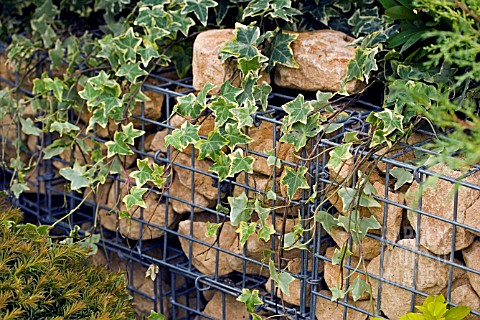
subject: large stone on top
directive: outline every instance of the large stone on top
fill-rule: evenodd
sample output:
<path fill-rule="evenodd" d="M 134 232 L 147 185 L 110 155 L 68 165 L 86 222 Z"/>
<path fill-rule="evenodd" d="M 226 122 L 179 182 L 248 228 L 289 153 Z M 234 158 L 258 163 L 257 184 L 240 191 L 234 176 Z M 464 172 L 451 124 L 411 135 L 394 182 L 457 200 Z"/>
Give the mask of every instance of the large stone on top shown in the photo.
<path fill-rule="evenodd" d="M 294 58 L 299 66 L 298 70 L 279 65 L 276 69 L 274 81 L 278 86 L 295 89 L 315 91 L 319 90 L 324 91 L 336 91 L 340 90 L 342 81 L 346 74 L 347 67 L 347 63 L 355 57 L 355 48 L 350 45 L 354 39 L 341 32 L 330 30 L 317 30 L 297 33 L 298 37 L 292 42 L 292 47 Z M 347 91 L 352 92 L 358 91 L 363 87 L 363 83 L 356 80 L 347 83 L 345 87 Z"/>

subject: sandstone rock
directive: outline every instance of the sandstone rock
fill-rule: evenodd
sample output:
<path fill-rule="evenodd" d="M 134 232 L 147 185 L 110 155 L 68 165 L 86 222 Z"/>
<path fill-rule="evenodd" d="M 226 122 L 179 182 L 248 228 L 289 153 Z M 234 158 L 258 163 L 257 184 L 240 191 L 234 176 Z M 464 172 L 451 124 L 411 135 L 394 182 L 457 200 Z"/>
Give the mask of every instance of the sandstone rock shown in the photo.
<path fill-rule="evenodd" d="M 252 127 L 248 129 L 248 136 L 252 137 L 252 142 L 248 144 L 248 150 L 250 150 L 263 155 L 267 155 L 265 151 L 269 151 L 275 149 L 277 158 L 285 161 L 289 155 L 293 152 L 293 148 L 291 145 L 279 142 L 274 140 L 274 132 L 280 128 L 278 125 L 276 128 L 272 122 L 263 121 L 259 127 Z M 255 160 L 253 164 L 253 171 L 259 173 L 269 176 L 273 174 L 274 166 L 269 166 L 267 163 L 267 157 L 260 156 L 252 153 L 251 155 Z M 283 162 L 280 169 L 276 169 L 277 176 L 281 174 L 283 166 Z"/>
<path fill-rule="evenodd" d="M 200 207 L 215 207 L 216 202 L 206 198 L 202 195 L 194 191 L 192 200 L 191 189 L 184 186 L 175 175 L 172 183 L 168 189 L 168 194 L 173 197 L 177 198 L 184 201 L 184 202 L 170 198 L 169 197 L 169 202 L 175 212 L 181 214 L 185 213 L 190 212 L 192 207 L 189 203 L 195 204 L 197 206 L 193 206 L 193 212 L 197 213 L 205 210 Z"/>
<path fill-rule="evenodd" d="M 375 239 L 371 238 L 367 236 L 363 239 L 362 252 L 363 258 L 367 260 L 371 260 L 380 254 L 381 248 L 381 242 Z M 331 236 L 337 245 L 341 247 L 348 242 L 348 235 L 343 228 L 337 228 L 333 227 L 331 231 Z M 352 246 L 350 249 L 355 257 L 360 257 L 359 247 L 354 243 L 352 241 Z"/>
<path fill-rule="evenodd" d="M 463 257 L 465 261 L 466 266 L 475 270 L 480 271 L 480 241 L 477 240 L 471 244 L 468 248 L 462 250 Z M 480 295 L 480 275 L 472 273 L 473 272 L 468 272 L 468 277 L 470 281 L 471 285 L 477 294 Z"/>
<path fill-rule="evenodd" d="M 162 114 L 162 108 L 164 99 L 164 95 L 154 91 L 145 91 L 144 93 L 150 100 L 143 102 L 143 108 L 141 102 L 137 102 L 134 107 L 132 111 L 132 116 L 141 117 L 149 120 L 143 120 L 132 117 L 131 116 L 131 120 L 135 128 L 139 129 L 150 128 L 157 124 L 147 121 L 150 120 L 157 121 L 159 120 Z M 147 80 L 147 83 L 152 81 Z M 143 127 L 141 126 L 143 122 Z"/>
<path fill-rule="evenodd" d="M 218 319 L 233 320 L 242 319 L 249 320 L 249 314 L 246 309 L 244 303 L 237 301 L 235 297 L 228 294 L 223 293 L 220 291 L 216 291 L 212 299 L 208 303 L 206 307 L 202 313 L 214 319 Z M 223 314 L 223 310 L 225 310 L 225 314 Z"/>
<path fill-rule="evenodd" d="M 386 249 L 384 256 L 382 277 L 397 284 L 402 285 L 408 288 L 412 288 L 415 271 L 414 273 L 415 260 L 418 260 L 418 265 L 416 279 L 416 290 L 423 292 L 429 295 L 437 295 L 443 292 L 448 285 L 449 265 L 411 252 L 398 247 Z M 382 283 L 381 298 L 381 310 L 391 319 L 397 319 L 404 314 L 410 311 L 410 307 L 412 296 L 412 292 L 387 283 Z M 380 256 L 376 256 L 369 264 L 367 268 L 368 273 L 372 275 L 379 275 L 380 265 Z M 415 239 L 406 239 L 398 241 L 399 244 L 415 250 Z M 375 299 L 378 299 L 378 281 L 371 278 L 372 290 Z M 421 305 L 425 298 L 422 296 L 415 296 L 415 305 Z M 453 273 L 454 279 L 462 275 L 455 267 Z M 420 246 L 420 251 L 431 254 L 424 247 Z"/>
<path fill-rule="evenodd" d="M 480 298 L 475 292 L 469 284 L 467 284 L 458 287 L 452 290 L 451 298 L 452 302 L 458 305 L 463 306 L 467 306 L 471 308 L 471 310 L 480 311 Z M 480 317 L 472 314 L 471 314 L 464 319 L 466 320 L 476 320 L 480 319 Z"/>
<path fill-rule="evenodd" d="M 387 152 L 388 148 L 384 148 L 377 152 L 377 155 L 381 155 L 385 158 L 395 157 L 393 159 L 400 162 L 409 163 L 414 159 L 415 159 L 415 155 L 413 149 L 408 150 L 410 151 L 405 152 L 407 147 L 406 145 L 411 146 L 419 143 L 426 140 L 426 139 L 430 138 L 429 136 L 424 134 L 418 133 L 412 133 L 408 138 L 405 144 L 395 146 L 393 149 Z M 386 163 L 382 161 L 377 162 L 377 166 L 382 172 L 386 172 Z M 396 166 L 390 165 L 389 168 L 390 170 Z M 395 156 L 400 153 L 403 153 L 397 156 Z"/>
<path fill-rule="evenodd" d="M 333 265 L 332 263 L 325 261 L 324 264 L 324 278 L 327 285 L 330 288 L 337 286 L 347 289 L 346 279 L 348 274 L 349 278 L 349 285 L 352 285 L 353 281 L 359 276 L 361 280 L 366 281 L 366 276 L 359 273 L 352 274 L 354 270 L 349 270 L 347 275 L 347 270 L 344 266 L 343 271 L 341 276 L 340 265 Z M 350 263 L 348 264 L 348 260 L 344 260 L 344 265 L 349 265 L 353 269 L 357 268 L 360 270 L 364 270 L 362 265 L 357 257 L 351 255 L 350 259 Z M 329 247 L 325 255 L 327 258 L 332 259 L 334 252 L 335 248 Z M 359 298 L 359 300 L 364 300 L 370 298 L 369 292 L 364 292 Z M 349 294 L 349 298 L 353 299 L 352 293 L 350 290 Z M 368 261 L 364 261 L 366 267 L 368 265 Z"/>
<path fill-rule="evenodd" d="M 301 302 L 305 301 L 307 308 L 310 304 L 310 299 L 311 289 L 309 284 L 304 280 L 303 281 L 297 278 L 293 278 L 295 279 L 289 284 L 289 295 L 283 294 L 283 300 L 287 303 L 295 305 L 300 306 Z M 301 258 L 295 258 L 289 262 L 287 269 L 289 273 L 293 274 L 297 274 L 301 272 Z M 272 288 L 272 281 L 270 277 L 266 283 L 266 291 L 270 292 Z M 282 297 L 280 289 L 273 291 L 280 297 Z M 311 260 L 309 260 L 309 270 L 311 270 Z M 302 296 L 302 293 L 305 293 L 305 296 Z M 321 270 L 318 271 L 321 272 Z"/>
<path fill-rule="evenodd" d="M 174 166 L 175 171 L 180 182 L 186 187 L 191 189 L 193 187 L 195 191 L 204 196 L 210 200 L 217 200 L 219 193 L 218 184 L 213 177 L 181 167 L 177 165 Z M 209 174 L 209 169 L 213 163 L 208 159 L 200 160 L 194 159 L 192 166 L 192 157 L 184 153 L 179 153 L 174 162 L 190 167 L 194 166 L 196 170 Z"/>
<path fill-rule="evenodd" d="M 452 220 L 453 222 L 454 214 L 454 193 L 457 188 L 455 184 L 441 179 L 437 179 L 434 184 L 424 187 L 422 194 L 422 210 L 437 216 Z M 423 216 L 421 219 L 421 227 L 419 231 L 420 237 L 420 243 L 431 251 L 437 254 L 447 254 L 451 252 L 452 246 L 452 237 L 453 225 L 434 218 Z M 478 216 L 477 208 L 480 203 L 480 192 L 464 186 L 458 185 L 458 200 L 456 221 L 480 229 L 480 219 Z M 468 247 L 474 241 L 474 234 L 463 228 L 457 226 L 455 238 L 455 251 Z M 406 202 L 409 207 L 418 208 L 419 184 L 415 181 L 406 194 Z M 450 177 L 457 178 L 463 174 L 459 171 L 450 170 L 442 164 L 438 164 L 428 170 L 439 173 L 444 173 Z M 475 173 L 462 180 L 476 185 L 480 185 L 480 173 Z M 417 218 L 418 214 L 412 211 L 407 212 L 411 226 L 417 231 Z"/>
<path fill-rule="evenodd" d="M 322 297 L 318 296 L 316 299 L 315 314 L 317 320 L 339 320 L 344 319 L 344 312 L 348 313 L 346 319 L 351 320 L 364 320 L 368 319 L 368 315 L 341 305 L 336 302 L 333 302 Z M 348 304 L 352 305 L 367 312 L 371 311 L 370 310 L 370 300 L 364 300 L 354 301 L 349 298 Z M 325 295 L 331 296 L 331 292 L 324 290 L 319 292 Z"/>
<path fill-rule="evenodd" d="M 337 91 L 341 89 L 341 83 L 346 74 L 347 63 L 355 57 L 355 47 L 349 45 L 354 39 L 340 32 L 331 30 L 319 30 L 314 31 L 295 33 L 299 36 L 293 41 L 292 46 L 294 58 L 299 65 L 298 69 L 289 68 L 284 66 L 278 65 L 276 69 L 274 81 L 278 86 L 295 89 L 315 91 L 319 90 L 324 91 Z M 364 87 L 363 83 L 355 80 L 347 83 L 345 89 L 350 92 L 354 92 L 358 91 Z"/>
<path fill-rule="evenodd" d="M 232 40 L 235 36 L 234 30 L 230 29 L 224 29 L 220 30 L 210 30 L 200 33 L 195 40 L 193 47 L 193 59 L 192 63 L 193 81 L 193 87 L 197 90 L 201 90 L 207 82 L 218 86 L 210 93 L 217 93 L 220 85 L 229 80 L 233 86 L 240 87 L 240 73 L 237 68 L 237 62 L 228 59 L 224 64 L 219 57 L 219 52 L 221 48 L 227 41 Z M 260 79 L 269 83 L 271 78 L 264 72 Z"/>
<path fill-rule="evenodd" d="M 259 174 L 250 174 L 246 175 L 245 172 L 241 172 L 236 178 L 236 182 L 245 186 L 247 186 L 256 190 L 266 192 L 273 189 L 272 186 L 272 182 L 273 178 L 271 177 Z M 235 185 L 233 193 L 234 196 L 239 196 L 244 191 L 249 198 L 256 197 L 257 193 L 254 191 L 247 189 L 243 186 Z M 280 178 L 277 178 L 276 191 L 278 193 L 280 189 L 280 185 L 279 182 Z"/>
<path fill-rule="evenodd" d="M 233 256 L 215 249 L 216 246 L 227 250 L 236 244 L 238 245 L 238 238 L 235 232 L 235 228 L 231 226 L 229 222 L 225 222 L 222 228 L 218 242 L 214 247 L 210 248 L 215 242 L 216 237 L 206 237 L 207 225 L 205 221 L 196 221 L 186 220 L 179 223 L 178 232 L 190 238 L 198 239 L 206 244 L 201 244 L 180 236 L 179 239 L 182 249 L 187 257 L 191 260 L 192 263 L 202 274 L 223 276 L 233 271 L 229 263 Z M 218 265 L 218 273 L 215 266 Z M 191 244 L 191 253 L 190 251 Z"/>
<path fill-rule="evenodd" d="M 163 153 L 167 153 L 167 148 L 165 145 L 165 138 L 168 134 L 167 130 L 162 130 L 150 135 L 148 135 L 145 139 L 145 149 L 150 152 L 154 153 L 157 151 L 159 151 Z"/>

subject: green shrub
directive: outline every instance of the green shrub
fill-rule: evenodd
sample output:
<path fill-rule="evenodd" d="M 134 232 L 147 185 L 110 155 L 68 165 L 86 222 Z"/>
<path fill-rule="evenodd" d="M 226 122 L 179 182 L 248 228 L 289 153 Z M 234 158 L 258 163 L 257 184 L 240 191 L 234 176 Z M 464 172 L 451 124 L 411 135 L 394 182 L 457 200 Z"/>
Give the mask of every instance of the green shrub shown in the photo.
<path fill-rule="evenodd" d="M 48 226 L 35 226 L 31 224 L 20 224 L 23 216 L 19 210 L 11 208 L 3 209 L 0 203 L 0 318 L 5 320 L 12 319 L 133 319 L 133 306 L 129 295 L 126 289 L 123 275 L 111 272 L 101 267 L 92 267 L 87 265 L 87 250 L 77 244 L 67 245 L 52 241 L 48 234 Z"/>

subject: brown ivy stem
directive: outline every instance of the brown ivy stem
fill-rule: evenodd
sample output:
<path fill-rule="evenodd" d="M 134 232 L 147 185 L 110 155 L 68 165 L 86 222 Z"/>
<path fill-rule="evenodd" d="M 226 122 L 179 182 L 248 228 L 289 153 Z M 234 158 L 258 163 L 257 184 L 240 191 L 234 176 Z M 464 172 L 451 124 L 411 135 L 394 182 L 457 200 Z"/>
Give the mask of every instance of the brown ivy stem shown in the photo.
<path fill-rule="evenodd" d="M 477 23 L 480 23 L 480 18 L 476 13 L 471 10 L 464 4 L 457 0 L 453 0 L 453 1 L 457 7 L 458 7 L 468 15 L 474 19 Z"/>

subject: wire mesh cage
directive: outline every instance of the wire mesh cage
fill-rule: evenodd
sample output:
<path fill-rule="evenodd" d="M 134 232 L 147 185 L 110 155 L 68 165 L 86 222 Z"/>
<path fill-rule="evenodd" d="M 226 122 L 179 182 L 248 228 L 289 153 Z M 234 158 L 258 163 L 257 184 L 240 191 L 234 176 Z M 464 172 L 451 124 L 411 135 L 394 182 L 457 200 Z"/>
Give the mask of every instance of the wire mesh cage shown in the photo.
<path fill-rule="evenodd" d="M 76 224 L 86 231 L 96 231 L 102 236 L 94 263 L 106 265 L 113 269 L 126 271 L 130 289 L 140 317 L 155 309 L 171 319 L 245 319 L 250 317 L 243 303 L 236 300 L 244 288 L 259 290 L 262 303 L 255 310 L 260 316 L 285 315 L 293 319 L 364 319 L 376 315 L 394 320 L 423 302 L 426 296 L 443 294 L 451 305 L 470 305 L 473 317 L 480 317 L 480 273 L 477 261 L 480 249 L 480 221 L 476 213 L 480 203 L 480 176 L 476 167 L 466 172 L 452 171 L 441 165 L 431 165 L 431 160 L 436 154 L 426 147 L 433 135 L 427 130 L 418 130 L 403 144 L 373 153 L 362 145 L 352 145 L 352 157 L 337 167 L 328 166 L 331 151 L 340 144 L 347 133 L 366 137 L 369 127 L 366 117 L 381 108 L 360 100 L 343 100 L 325 115 L 334 126 L 310 139 L 300 153 L 301 158 L 293 156 L 292 146 L 279 141 L 284 112 L 281 106 L 295 99 L 296 92 L 271 93 L 268 109 L 254 114 L 254 125 L 246 131 L 254 142 L 238 146 L 241 151 L 255 158 L 253 173 L 242 173 L 222 181 L 210 170 L 212 163 L 207 159 L 199 160 L 192 145 L 180 153 L 165 144 L 165 137 L 187 120 L 173 114 L 176 98 L 194 92 L 189 79 L 177 79 L 168 71 L 150 77 L 142 87 L 151 101 L 137 104 L 133 111 L 133 126 L 146 132 L 134 149 L 135 155 L 123 157 L 124 171 L 112 176 L 94 192 L 87 188 L 81 193 L 69 190 L 58 170 L 75 162 L 83 164 L 91 162 L 77 147 L 48 159 L 39 157 L 40 150 L 63 138 L 47 133 L 24 150 L 39 161 L 29 180 L 32 188 L 14 203 L 44 223 L 54 223 L 67 232 Z M 267 198 L 272 209 L 268 219 L 273 227 L 272 235 L 267 242 L 251 236 L 243 246 L 231 221 L 234 205 L 227 199 L 238 196 Z M 125 209 L 122 199 L 134 182 L 128 175 L 136 169 L 138 159 L 162 165 L 172 171 L 162 191 L 151 185 L 145 199 L 148 208 L 133 207 L 128 217 L 121 216 Z M 381 228 L 354 230 L 367 236 L 360 245 L 340 223 L 334 225 L 319 224 L 318 216 L 325 213 L 341 222 L 349 211 L 340 190 L 347 192 L 358 187 L 361 181 L 377 204 L 361 207 L 357 213 L 358 217 L 375 217 Z M 297 192 L 291 197 L 279 182 L 287 168 L 307 167 L 308 187 Z M 104 128 L 96 126 L 92 132 L 83 131 L 80 139 L 91 147 L 105 153 L 105 142 L 117 129 L 114 123 Z M 282 294 L 271 278 L 266 257 L 273 255 L 278 267 L 291 274 L 290 295 Z M 198 120 L 200 136 L 207 137 L 215 122 L 212 114 L 204 113 Z M 86 109 L 70 113 L 71 122 L 85 128 L 90 115 Z M 370 285 L 372 289 L 357 296 L 358 279 Z M 292 241 L 284 238 L 300 226 L 304 232 Z M 266 162 L 270 156 L 280 159 L 280 165 L 274 169 Z M 144 275 L 153 265 L 159 268 L 152 280 Z M 8 144 L 16 142 L 4 129 L 1 139 Z M 2 177 L 6 185 L 15 172 L 4 170 Z M 209 225 L 219 225 L 216 235 L 207 236 Z M 348 293 L 331 302 L 335 289 Z M 348 249 L 349 253 L 339 260 L 337 252 Z M 269 198 L 266 190 L 272 190 L 279 196 Z"/>

